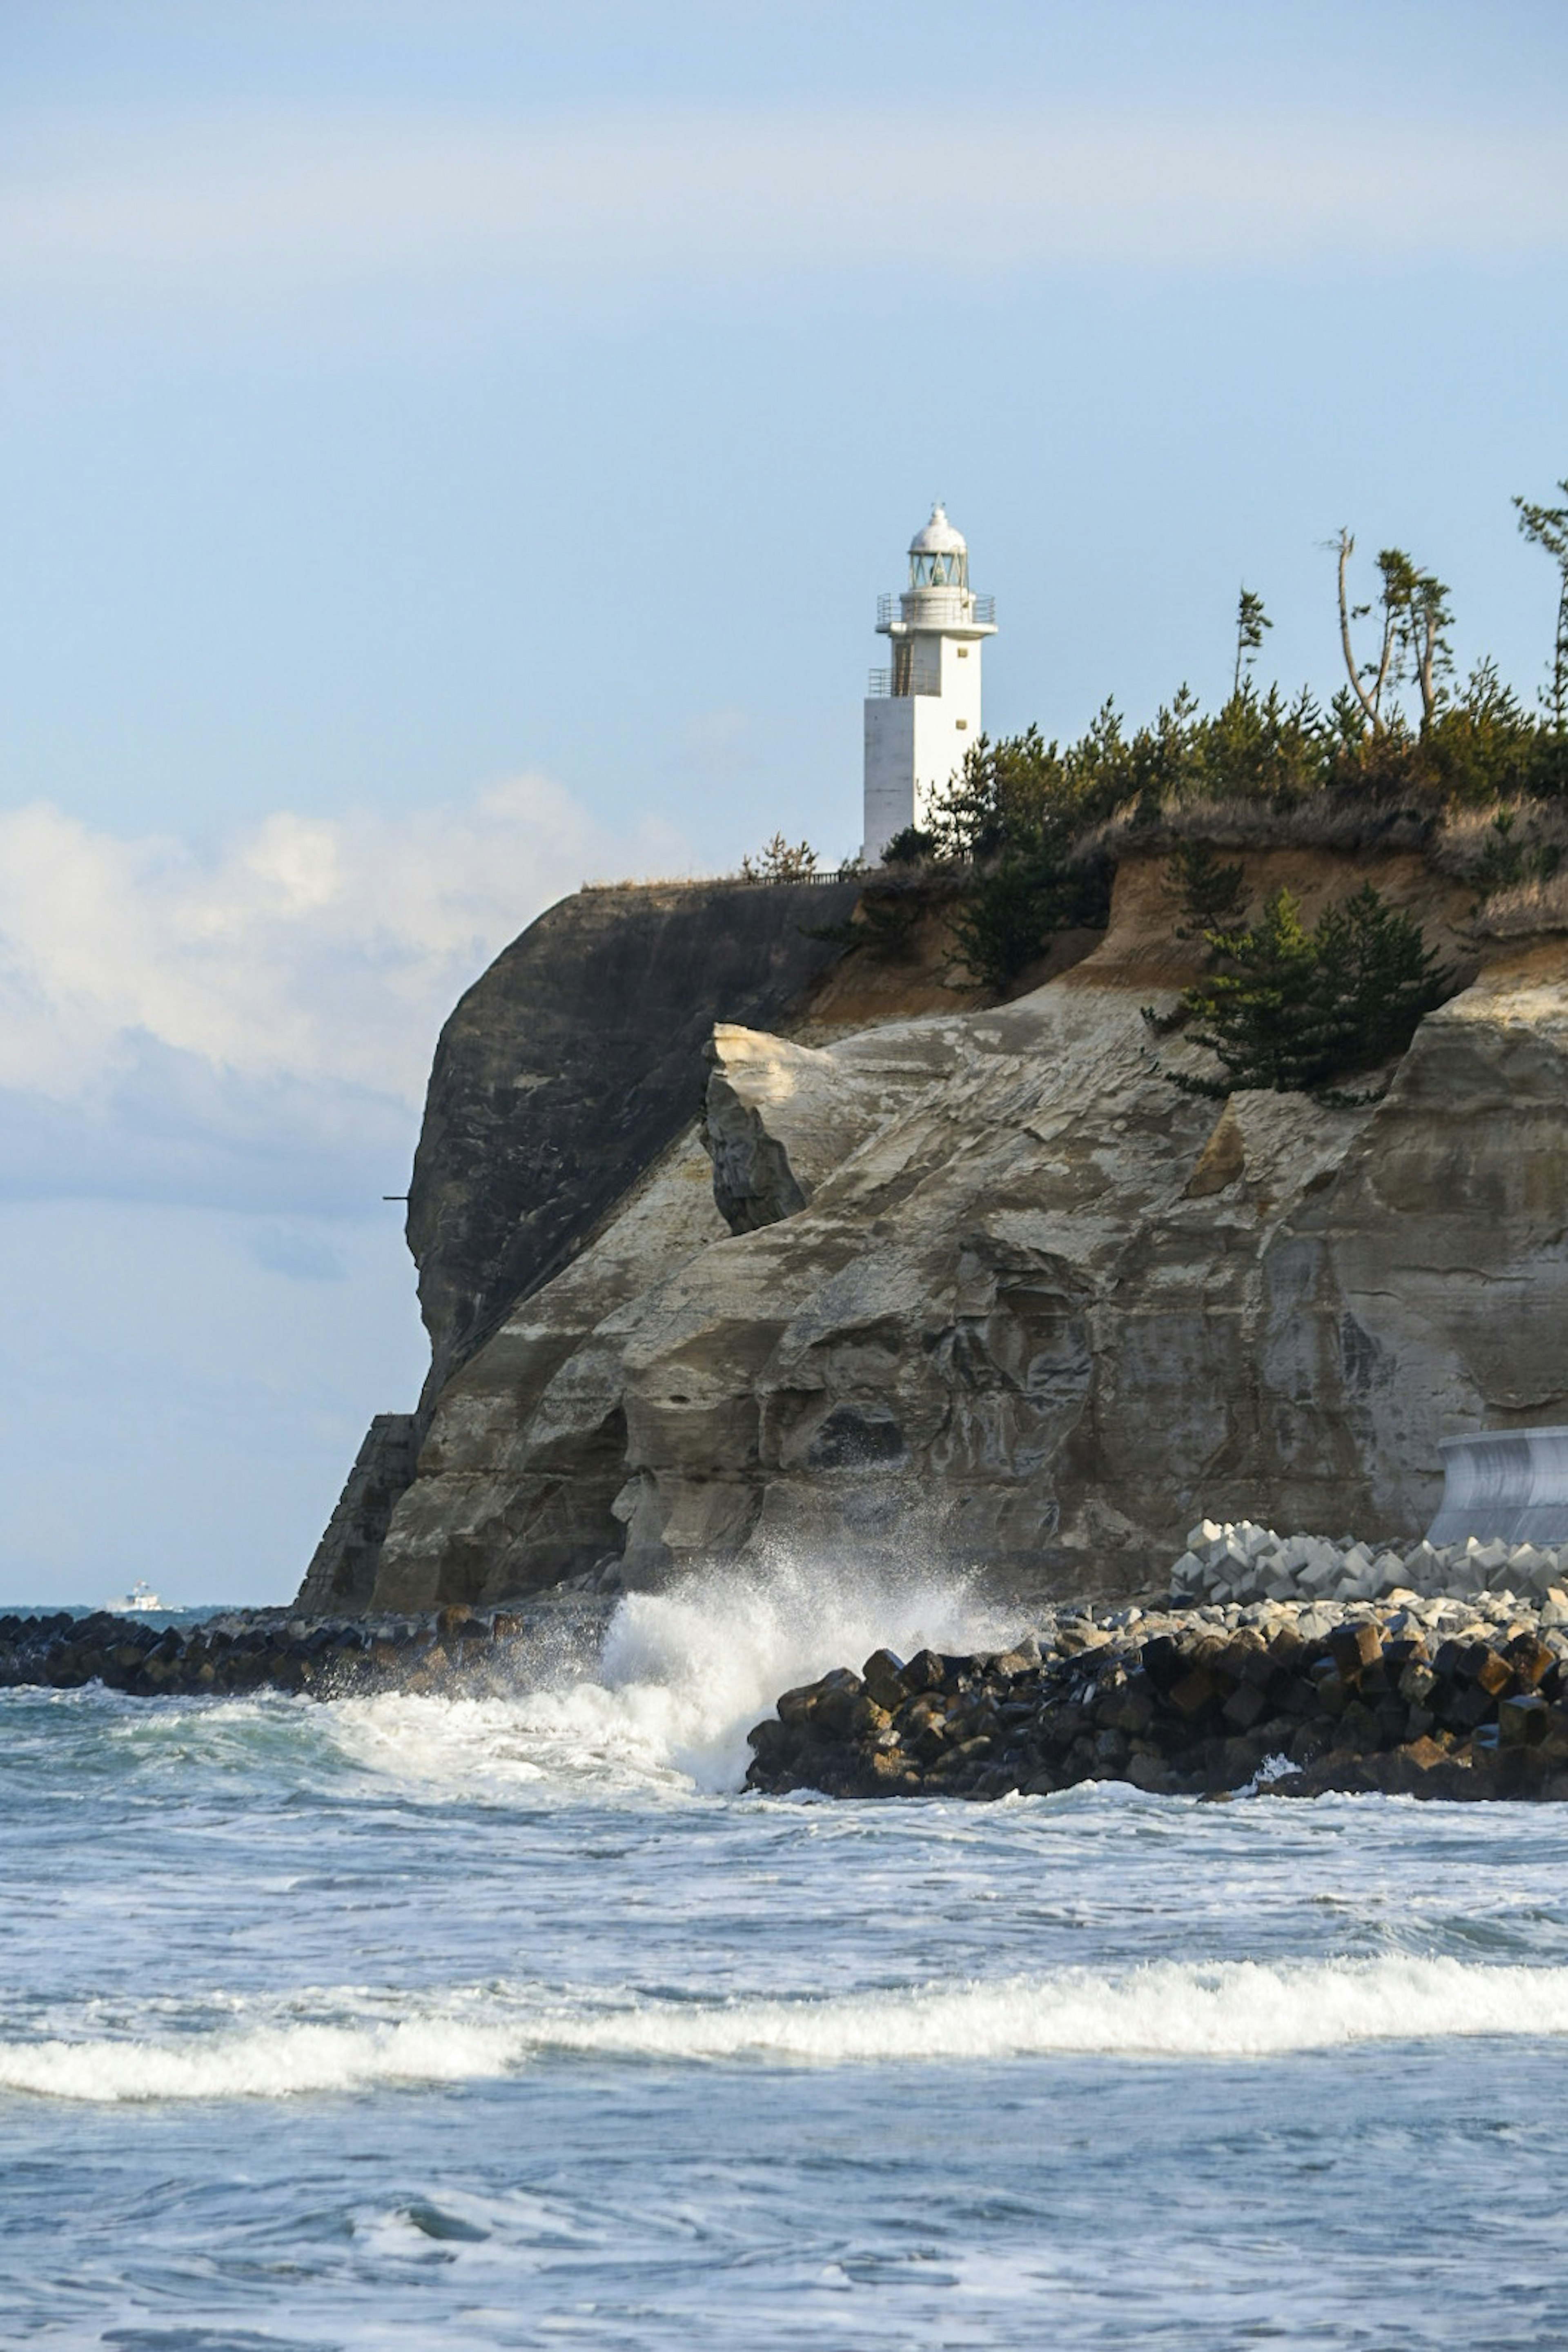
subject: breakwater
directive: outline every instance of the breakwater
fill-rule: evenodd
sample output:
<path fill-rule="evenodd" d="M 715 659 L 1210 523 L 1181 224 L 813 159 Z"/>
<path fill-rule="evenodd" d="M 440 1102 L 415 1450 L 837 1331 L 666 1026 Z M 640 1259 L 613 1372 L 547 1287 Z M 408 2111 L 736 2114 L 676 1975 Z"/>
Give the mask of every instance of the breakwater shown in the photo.
<path fill-rule="evenodd" d="M 1047 1795 L 1089 1781 L 1123 1781 L 1152 1794 L 1215 1796 L 1265 1786 L 1283 1795 L 1376 1790 L 1445 1798 L 1568 1797 L 1568 1592 L 1551 1585 L 1541 1599 L 1505 1591 L 1428 1596 L 1403 1587 L 1378 1600 L 1291 1599 L 1130 1605 L 1098 1616 L 1089 1606 L 1045 1608 L 1032 1631 L 1005 1648 L 925 1646 L 944 1637 L 930 1619 L 905 1655 L 889 1647 L 783 1692 L 776 1713 L 750 1730 L 747 1786 L 777 1794 L 805 1787 L 840 1797 Z M 458 1604 L 410 1618 L 305 1620 L 279 1611 L 234 1612 L 177 1626 L 100 1613 L 0 1617 L 0 1687 L 103 1688 L 137 1698 L 223 1698 L 269 1691 L 330 1700 L 391 1696 L 511 1699 L 527 1687 L 590 1690 L 668 1677 L 654 1622 L 685 1625 L 699 1602 L 570 1594 L 484 1613 Z M 697 1679 L 733 1727 L 733 1749 L 774 1682 L 747 1653 L 751 1696 L 728 1689 L 735 1659 L 711 1654 Z M 795 1674 L 855 1637 L 848 1622 L 795 1650 Z M 715 1786 L 737 1785 L 739 1759 L 721 1769 Z M 741 1615 L 768 1617 L 766 1602 L 753 1594 Z"/>
<path fill-rule="evenodd" d="M 888 1649 L 781 1696 L 775 1715 L 753 1727 L 748 1786 L 774 1793 L 807 1787 L 842 1797 L 1047 1795 L 1089 1780 L 1121 1780 L 1152 1794 L 1218 1796 L 1263 1786 L 1282 1796 L 1369 1791 L 1447 1799 L 1568 1798 L 1568 1603 L 1557 1597 L 1539 1605 L 1506 1595 L 1438 1599 L 1405 1591 L 1381 1602 L 1261 1602 L 1111 1613 L 1061 1612 L 1008 1652 L 951 1655 L 926 1649 L 905 1660 Z"/>
<path fill-rule="evenodd" d="M 1384 1599 L 1404 1591 L 1422 1597 L 1517 1595 L 1544 1602 L 1568 1587 L 1568 1542 L 1554 1546 L 1462 1535 L 1455 1541 L 1434 1545 L 1430 1536 L 1410 1545 L 1366 1543 L 1348 1535 L 1334 1538 L 1310 1534 L 1281 1535 L 1249 1521 L 1219 1523 L 1205 1519 L 1188 1531 L 1186 1549 L 1169 1572 L 1172 1595 L 1190 1601 L 1224 1603 L 1284 1600 L 1353 1601 Z"/>
<path fill-rule="evenodd" d="M 304 1619 L 280 1611 L 238 1611 L 179 1627 L 106 1612 L 0 1616 L 0 1687 L 79 1688 L 92 1683 L 137 1697 L 241 1696 L 266 1688 L 331 1699 L 382 1691 L 485 1693 L 510 1689 L 521 1666 L 533 1664 L 541 1649 L 563 1653 L 595 1644 L 613 1604 L 576 1595 L 520 1605 L 516 1610 L 477 1612 L 458 1604 L 405 1618 Z"/>

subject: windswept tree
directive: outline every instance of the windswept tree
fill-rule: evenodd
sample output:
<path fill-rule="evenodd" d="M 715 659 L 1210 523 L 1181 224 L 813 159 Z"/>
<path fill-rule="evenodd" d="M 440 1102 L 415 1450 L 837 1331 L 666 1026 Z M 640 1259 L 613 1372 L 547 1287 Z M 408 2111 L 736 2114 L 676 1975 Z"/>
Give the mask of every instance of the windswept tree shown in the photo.
<path fill-rule="evenodd" d="M 1568 731 L 1568 504 L 1557 507 L 1532 504 L 1517 496 L 1513 502 L 1518 512 L 1521 530 L 1531 542 L 1541 547 L 1558 564 L 1560 589 L 1553 661 L 1548 707 L 1554 730 L 1561 735 Z M 1568 501 L 1568 478 L 1556 485 Z"/>
<path fill-rule="evenodd" d="M 1444 678 L 1453 671 L 1448 636 L 1453 624 L 1448 588 L 1433 573 L 1421 572 L 1405 551 L 1394 547 L 1381 551 L 1376 558 L 1382 585 L 1376 606 L 1382 635 L 1375 658 L 1358 664 L 1352 642 L 1352 625 L 1373 612 L 1373 604 L 1349 604 L 1348 566 L 1356 541 L 1343 528 L 1335 545 L 1338 558 L 1338 604 L 1342 651 L 1351 688 L 1373 734 L 1384 733 L 1388 723 L 1384 708 L 1385 692 L 1411 678 L 1420 698 L 1422 733 L 1429 730 L 1440 703 Z"/>
<path fill-rule="evenodd" d="M 1244 675 L 1250 674 L 1253 662 L 1262 646 L 1264 632 L 1273 626 L 1272 620 L 1267 615 L 1262 598 L 1243 584 L 1239 593 L 1237 611 L 1237 636 L 1233 693 L 1239 693 Z"/>
<path fill-rule="evenodd" d="M 1420 695 L 1423 733 L 1430 730 L 1444 692 L 1444 680 L 1454 673 L 1450 639 L 1453 619 L 1448 588 L 1432 573 L 1417 572 L 1401 551 L 1386 551 L 1379 557 L 1380 568 L 1396 559 L 1404 585 L 1401 624 L 1402 649 Z"/>

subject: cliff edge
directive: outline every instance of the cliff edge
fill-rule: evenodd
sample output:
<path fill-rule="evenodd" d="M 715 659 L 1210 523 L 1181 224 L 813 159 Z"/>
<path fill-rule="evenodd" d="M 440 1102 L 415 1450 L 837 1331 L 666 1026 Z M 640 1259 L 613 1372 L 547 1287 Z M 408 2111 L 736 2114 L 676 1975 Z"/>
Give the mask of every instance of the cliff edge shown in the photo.
<path fill-rule="evenodd" d="M 386 1524 L 410 1477 L 436 1400 L 505 1312 L 567 1266 L 586 1238 L 700 1107 L 706 1073 L 702 1049 L 716 1019 L 787 1026 L 843 956 L 843 940 L 831 935 L 851 914 L 859 893 L 855 882 L 789 887 L 708 881 L 585 888 L 549 908 L 504 950 L 458 1003 L 437 1042 L 410 1187 L 406 1231 L 431 1349 L 431 1368 L 415 1416 L 377 1415 L 300 1590 L 300 1606 L 324 1610 L 368 1602 Z"/>
<path fill-rule="evenodd" d="M 872 1024 L 837 1035 L 813 1023 L 814 1002 L 851 1000 L 854 967 L 793 943 L 846 916 L 830 891 L 729 892 L 690 936 L 762 918 L 748 985 L 710 986 L 703 957 L 672 958 L 653 1030 L 614 1026 L 663 922 L 657 893 L 608 893 L 597 931 L 536 925 L 465 1001 L 443 1038 L 410 1221 L 437 1362 L 420 1420 L 418 1464 L 373 1552 L 376 1606 L 496 1601 L 573 1576 L 657 1582 L 700 1558 L 852 1547 L 979 1562 L 1018 1590 L 1137 1590 L 1200 1507 L 1277 1524 L 1410 1536 L 1437 1500 L 1437 1438 L 1482 1426 L 1568 1418 L 1568 940 L 1473 938 L 1470 893 L 1414 856 L 1268 848 L 1246 855 L 1249 898 L 1288 883 L 1308 913 L 1369 876 L 1458 969 L 1458 993 L 1426 1019 L 1378 1099 L 1333 1103 L 1258 1091 L 1210 1101 L 1171 1084 L 1197 1049 L 1155 1036 L 1142 1010 L 1169 1011 L 1198 968 L 1176 935 L 1157 856 L 1130 853 L 1118 871 L 1109 929 L 1082 959 L 1007 1005 L 932 1011 L 930 960 L 906 976 L 919 1010 L 900 1018 L 897 976 L 878 984 Z M 608 1015 L 615 1045 L 599 1065 L 595 1007 Z M 771 986 L 788 1015 L 748 1009 Z"/>

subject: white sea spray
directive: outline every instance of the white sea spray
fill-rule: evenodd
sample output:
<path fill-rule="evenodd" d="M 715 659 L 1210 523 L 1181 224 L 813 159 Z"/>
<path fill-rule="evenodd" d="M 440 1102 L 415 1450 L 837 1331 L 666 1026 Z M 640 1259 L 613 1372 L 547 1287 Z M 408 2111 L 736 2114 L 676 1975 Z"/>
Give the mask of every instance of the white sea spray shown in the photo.
<path fill-rule="evenodd" d="M 710 1794 L 740 1787 L 749 1759 L 745 1732 L 772 1710 L 779 1693 L 839 1664 L 858 1665 L 884 1643 L 907 1654 L 924 1645 L 960 1653 L 1005 1643 L 1020 1631 L 1019 1612 L 998 1607 L 951 1572 L 905 1572 L 792 1557 L 757 1568 L 697 1570 L 658 1593 L 629 1593 L 616 1606 L 596 1663 L 559 1667 L 540 1687 L 521 1683 L 513 1698 L 469 1700 L 386 1695 L 334 1707 L 335 1732 L 362 1762 L 467 1794 L 478 1779 L 503 1784 L 577 1785 L 585 1780 L 658 1783 L 674 1780 Z"/>

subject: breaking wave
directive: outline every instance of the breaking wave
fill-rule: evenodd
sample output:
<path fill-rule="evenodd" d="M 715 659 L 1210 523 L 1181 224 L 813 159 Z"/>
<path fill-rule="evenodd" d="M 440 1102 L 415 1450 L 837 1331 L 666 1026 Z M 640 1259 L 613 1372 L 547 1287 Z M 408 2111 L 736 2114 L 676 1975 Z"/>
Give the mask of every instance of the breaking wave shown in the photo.
<path fill-rule="evenodd" d="M 0 2043 L 0 2089 L 72 2101 L 110 2103 L 288 2096 L 361 2089 L 384 2082 L 457 2082 L 501 2074 L 517 2055 L 515 2032 L 504 2027 L 483 2028 L 434 2016 L 388 2026 L 302 2024 L 158 2040 L 49 2041 Z"/>
<path fill-rule="evenodd" d="M 679 1779 L 710 1794 L 740 1787 L 749 1759 L 744 1734 L 773 1707 L 780 1692 L 838 1665 L 858 1665 L 884 1643 L 907 1654 L 923 1645 L 955 1652 L 1003 1645 L 1021 1631 L 1016 1613 L 1005 1615 L 952 1576 L 900 1577 L 795 1561 L 742 1570 L 698 1570 L 660 1594 L 628 1594 L 615 1610 L 595 1664 L 557 1665 L 535 1686 L 500 1702 L 384 1697 L 332 1707 L 342 1742 L 362 1764 L 471 1793 L 476 1778 L 519 1781 Z"/>
<path fill-rule="evenodd" d="M 278 2024 L 155 2040 L 64 2040 L 0 2043 L 0 2090 L 72 2101 L 198 2100 L 360 2091 L 376 2084 L 447 2083 L 494 2077 L 550 2054 L 674 2063 L 771 2063 L 823 2066 L 1078 2057 L 1254 2060 L 1377 2042 L 1514 2036 L 1568 2037 L 1568 1969 L 1392 1957 L 1306 1964 L 1155 1963 L 1121 1971 L 1065 1970 L 1037 1979 L 932 1987 L 816 2000 L 607 2000 L 600 1994 L 545 2000 L 532 1990 L 485 1992 L 485 2015 L 473 2015 L 476 1995 L 401 2021 Z"/>

